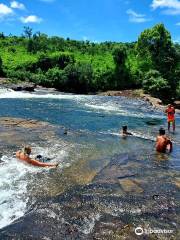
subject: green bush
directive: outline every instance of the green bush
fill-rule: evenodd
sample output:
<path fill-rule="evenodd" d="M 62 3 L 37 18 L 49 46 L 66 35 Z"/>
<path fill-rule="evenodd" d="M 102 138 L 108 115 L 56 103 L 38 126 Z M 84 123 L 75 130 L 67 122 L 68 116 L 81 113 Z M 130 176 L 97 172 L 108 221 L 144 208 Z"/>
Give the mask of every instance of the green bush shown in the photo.
<path fill-rule="evenodd" d="M 51 87 L 54 87 L 58 89 L 63 91 L 65 88 L 67 80 L 67 77 L 64 71 L 65 70 L 62 70 L 57 67 L 50 69 L 46 72 L 46 79 L 51 82 Z"/>
<path fill-rule="evenodd" d="M 168 100 L 169 96 L 170 86 L 168 85 L 168 81 L 166 79 L 162 78 L 159 72 L 155 70 L 149 70 L 151 71 L 147 72 L 143 81 L 143 88 L 147 94 L 148 93 L 149 93 L 153 95 L 154 97 L 158 97 L 163 100 Z"/>
<path fill-rule="evenodd" d="M 32 74 L 29 72 L 21 70 L 15 71 L 11 70 L 13 71 L 7 71 L 7 74 L 6 72 L 7 77 L 15 81 L 31 81 L 32 77 Z"/>
<path fill-rule="evenodd" d="M 2 64 L 2 60 L 0 56 L 0 76 L 1 76 L 5 75 L 3 73 Z"/>
<path fill-rule="evenodd" d="M 67 91 L 70 91 L 80 93 L 86 93 L 91 90 L 92 90 L 92 85 L 93 85 L 92 81 L 93 75 L 93 69 L 90 63 L 80 62 L 76 64 L 70 64 L 66 66 L 64 70 L 67 77 L 66 88 Z"/>
<path fill-rule="evenodd" d="M 176 90 L 176 96 L 177 100 L 180 100 L 180 81 L 179 83 Z"/>
<path fill-rule="evenodd" d="M 51 87 L 51 84 L 48 80 L 47 82 L 46 76 L 42 73 L 44 72 L 39 72 L 35 74 L 30 75 L 32 76 L 31 77 L 32 82 L 38 85 L 41 85 L 45 87 Z"/>

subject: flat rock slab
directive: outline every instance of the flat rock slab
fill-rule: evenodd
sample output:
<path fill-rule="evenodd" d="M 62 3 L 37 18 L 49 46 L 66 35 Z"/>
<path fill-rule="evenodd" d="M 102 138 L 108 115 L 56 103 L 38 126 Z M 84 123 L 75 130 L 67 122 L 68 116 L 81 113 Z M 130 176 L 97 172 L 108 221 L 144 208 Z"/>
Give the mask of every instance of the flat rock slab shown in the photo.
<path fill-rule="evenodd" d="M 179 189 L 180 187 L 180 178 L 174 178 L 173 184 L 174 183 Z"/>
<path fill-rule="evenodd" d="M 48 123 L 35 120 L 29 119 L 12 118 L 5 117 L 1 117 L 0 120 L 0 125 L 2 125 L 6 127 L 15 127 L 32 128 L 37 128 L 47 126 L 51 124 L 48 124 Z"/>
<path fill-rule="evenodd" d="M 30 119 L 13 118 L 5 117 L 1 117 L 0 120 L 0 150 L 2 151 L 6 149 L 16 149 L 20 146 L 21 147 L 23 145 L 47 141 L 49 139 L 57 138 L 56 137 L 56 131 L 58 127 L 52 125 L 46 122 L 38 121 Z"/>
<path fill-rule="evenodd" d="M 138 182 L 128 179 L 122 179 L 120 180 L 119 181 L 119 182 L 124 191 L 127 192 L 132 193 L 130 192 L 142 193 L 143 191 L 143 189 L 136 183 Z"/>

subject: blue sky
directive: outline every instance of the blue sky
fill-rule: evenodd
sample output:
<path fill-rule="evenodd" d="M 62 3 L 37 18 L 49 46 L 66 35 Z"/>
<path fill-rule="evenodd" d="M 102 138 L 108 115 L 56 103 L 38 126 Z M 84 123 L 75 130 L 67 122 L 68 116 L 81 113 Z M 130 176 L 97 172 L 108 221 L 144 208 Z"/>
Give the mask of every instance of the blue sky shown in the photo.
<path fill-rule="evenodd" d="M 20 35 L 23 30 L 23 26 L 28 26 L 32 27 L 34 31 L 40 31 L 49 35 L 53 35 L 60 36 L 65 38 L 70 37 L 71 39 L 84 40 L 88 40 L 97 42 L 106 41 L 112 41 L 127 42 L 136 41 L 139 34 L 145 29 L 151 27 L 157 23 L 163 22 L 167 28 L 171 33 L 173 41 L 177 41 L 180 42 L 180 0 L 99 0 L 22 0 L 14 1 L 0 0 L 0 32 L 7 34 L 11 33 L 15 35 Z"/>

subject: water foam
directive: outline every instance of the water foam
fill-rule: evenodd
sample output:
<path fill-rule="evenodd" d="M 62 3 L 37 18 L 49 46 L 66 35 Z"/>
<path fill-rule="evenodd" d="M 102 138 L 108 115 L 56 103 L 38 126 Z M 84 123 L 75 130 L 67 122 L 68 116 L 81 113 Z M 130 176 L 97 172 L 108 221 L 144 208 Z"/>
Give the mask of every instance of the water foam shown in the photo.
<path fill-rule="evenodd" d="M 136 113 L 131 110 L 131 111 L 126 110 L 119 104 L 117 104 L 112 102 L 108 102 L 100 105 L 88 103 L 85 103 L 85 106 L 91 109 L 100 110 L 97 112 L 101 112 L 103 111 L 110 114 L 114 114 L 124 116 L 140 118 L 148 117 L 149 118 L 154 118 L 161 119 L 166 117 L 162 115 L 160 115 L 152 114 L 144 112 L 138 112 Z"/>
<path fill-rule="evenodd" d="M 33 92 L 34 93 L 19 91 L 15 91 L 8 89 L 2 89 L 1 87 L 0 92 L 0 99 L 10 99 L 8 98 L 15 99 L 29 99 L 33 98 L 42 99 L 71 99 L 76 100 L 83 99 L 87 97 L 86 95 L 78 95 L 57 93 L 48 93 L 48 91 L 43 91 L 41 95 L 40 92 L 41 91 Z"/>
<path fill-rule="evenodd" d="M 27 182 L 26 175 L 30 172 L 34 174 L 35 173 L 40 170 L 37 168 L 33 168 L 28 166 L 24 164 L 19 161 L 17 161 L 15 157 L 10 157 L 6 155 L 3 155 L 1 159 L 3 162 L 0 167 L 0 180 L 1 178 L 0 185 L 0 228 L 2 228 L 7 225 L 14 221 L 16 219 L 24 215 L 27 206 L 28 198 L 26 195 L 27 191 Z"/>
<path fill-rule="evenodd" d="M 40 168 L 29 165 L 16 159 L 16 156 L 4 155 L 0 158 L 3 162 L 0 165 L 0 180 L 1 178 L 0 185 L 0 229 L 8 225 L 25 214 L 28 208 L 29 195 L 31 197 L 31 186 L 34 181 L 37 183 L 36 178 L 38 173 L 46 171 L 50 171 L 50 168 Z M 59 168 L 63 168 L 69 166 L 70 164 L 67 159 L 68 159 L 69 151 L 72 146 L 69 143 L 68 145 L 62 142 L 59 142 L 55 140 L 48 140 L 46 146 L 47 147 L 39 146 L 35 145 L 37 144 L 32 144 L 32 150 L 33 154 L 32 157 L 38 155 L 36 154 L 40 154 L 43 156 L 50 157 L 52 161 L 50 162 L 56 162 L 60 163 Z"/>

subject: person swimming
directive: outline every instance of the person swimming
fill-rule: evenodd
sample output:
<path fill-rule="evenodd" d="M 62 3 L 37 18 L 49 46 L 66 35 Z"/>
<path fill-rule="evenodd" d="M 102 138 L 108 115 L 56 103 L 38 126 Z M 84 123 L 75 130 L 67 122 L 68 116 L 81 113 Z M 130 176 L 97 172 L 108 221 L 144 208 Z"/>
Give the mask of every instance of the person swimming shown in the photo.
<path fill-rule="evenodd" d="M 159 135 L 157 136 L 156 143 L 156 150 L 157 152 L 166 153 L 168 150 L 168 152 L 172 152 L 172 142 L 165 134 L 165 130 L 162 128 L 160 128 L 159 131 Z"/>
<path fill-rule="evenodd" d="M 25 146 L 22 151 L 17 151 L 16 153 L 16 157 L 32 165 L 42 167 L 57 167 L 58 165 L 58 163 L 45 163 L 38 160 L 37 160 L 30 158 L 30 155 L 32 150 L 30 146 Z"/>
<path fill-rule="evenodd" d="M 121 131 L 122 136 L 124 136 L 133 135 L 133 134 L 127 131 L 127 125 L 123 125 L 125 126 L 122 126 L 122 133 Z"/>

